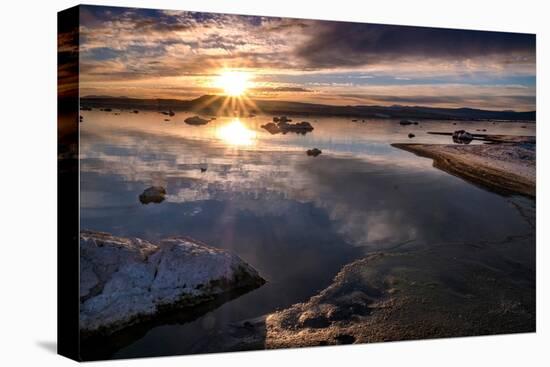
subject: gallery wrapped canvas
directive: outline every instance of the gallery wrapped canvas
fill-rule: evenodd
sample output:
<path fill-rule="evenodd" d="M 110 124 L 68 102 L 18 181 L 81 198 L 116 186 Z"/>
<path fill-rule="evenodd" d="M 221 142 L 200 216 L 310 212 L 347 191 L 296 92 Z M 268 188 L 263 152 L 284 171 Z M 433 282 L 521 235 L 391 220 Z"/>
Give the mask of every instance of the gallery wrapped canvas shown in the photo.
<path fill-rule="evenodd" d="M 535 35 L 527 34 L 117 7 L 77 6 L 58 14 L 58 255 L 59 353 L 77 361 L 335 345 L 530 332 L 535 330 L 536 95 Z"/>

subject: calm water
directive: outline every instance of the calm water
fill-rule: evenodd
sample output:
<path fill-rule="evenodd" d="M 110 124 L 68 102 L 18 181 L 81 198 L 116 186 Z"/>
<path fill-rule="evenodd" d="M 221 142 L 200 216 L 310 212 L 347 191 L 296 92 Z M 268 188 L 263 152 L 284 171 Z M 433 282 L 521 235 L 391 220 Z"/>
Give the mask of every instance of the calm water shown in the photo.
<path fill-rule="evenodd" d="M 316 129 L 306 135 L 271 135 L 259 126 L 272 120 L 270 115 L 245 119 L 219 118 L 204 126 L 189 126 L 182 121 L 190 114 L 179 113 L 169 121 L 157 112 L 119 113 L 80 111 L 85 120 L 81 125 L 81 228 L 110 232 L 116 235 L 141 237 L 153 240 L 173 235 L 187 235 L 217 247 L 230 249 L 256 268 L 269 281 L 265 286 L 231 301 L 191 322 L 156 326 L 126 341 L 111 357 L 128 357 L 187 353 L 194 350 L 196 343 L 229 323 L 262 315 L 307 299 L 325 287 L 342 266 L 372 251 L 390 251 L 402 245 L 437 246 L 460 242 L 500 241 L 508 236 L 535 234 L 527 219 L 534 217 L 534 201 L 518 197 L 506 198 L 479 188 L 434 168 L 430 160 L 390 147 L 397 142 L 451 143 L 451 137 L 428 135 L 426 131 L 442 131 L 487 129 L 487 133 L 535 135 L 535 124 L 472 122 L 422 122 L 417 126 L 399 126 L 398 121 L 369 119 L 356 122 L 343 118 L 296 118 L 311 122 Z M 138 195 L 150 185 L 163 185 L 168 192 L 167 199 L 159 204 L 141 205 Z M 316 158 L 306 156 L 305 151 L 315 146 L 324 152 Z M 411 132 L 417 136 L 413 139 L 406 137 Z"/>

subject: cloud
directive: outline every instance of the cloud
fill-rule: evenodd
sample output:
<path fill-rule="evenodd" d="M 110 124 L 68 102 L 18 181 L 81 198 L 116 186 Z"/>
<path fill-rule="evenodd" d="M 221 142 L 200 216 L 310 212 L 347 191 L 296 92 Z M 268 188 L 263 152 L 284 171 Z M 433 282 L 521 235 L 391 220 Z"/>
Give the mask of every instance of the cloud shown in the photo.
<path fill-rule="evenodd" d="M 394 88 L 392 92 L 397 97 L 409 98 L 412 84 L 463 84 L 470 90 L 473 84 L 519 84 L 528 89 L 530 107 L 526 107 L 528 100 L 519 98 L 515 102 L 510 98 L 511 108 L 534 109 L 535 55 L 535 35 L 521 34 L 308 20 L 142 9 L 81 6 L 80 47 L 80 83 L 82 89 L 92 94 L 130 95 L 148 97 L 157 96 L 179 98 L 195 97 L 212 92 L 212 78 L 225 68 L 242 69 L 254 73 L 255 86 L 249 91 L 265 98 L 276 98 L 279 92 L 303 100 L 323 99 L 335 104 L 348 104 L 363 92 L 366 97 L 375 95 L 359 88 L 363 86 L 407 86 L 407 88 Z M 498 91 L 477 88 L 478 99 L 469 99 L 464 102 L 485 104 L 491 96 L 501 96 Z M 455 87 L 458 95 L 461 87 Z"/>
<path fill-rule="evenodd" d="M 501 63 L 534 63 L 535 53 L 535 35 L 527 34 L 418 27 L 387 25 L 334 22 L 317 22 L 314 30 L 307 41 L 297 47 L 296 54 L 304 59 L 311 68 L 323 68 L 366 65 L 398 60 L 415 60 L 421 58 L 462 60 L 499 55 Z"/>
<path fill-rule="evenodd" d="M 252 88 L 253 91 L 262 92 L 312 92 L 312 90 L 310 89 L 299 87 L 258 87 L 256 88 Z"/>
<path fill-rule="evenodd" d="M 450 94 L 446 95 L 432 96 L 402 96 L 345 94 L 339 96 L 345 98 L 353 99 L 359 103 L 390 105 L 427 106 L 433 106 L 459 108 L 473 105 L 488 109 L 501 110 L 508 109 L 510 105 L 519 106 L 531 106 L 535 104 L 535 96 L 516 95 L 492 96 L 477 95 L 473 96 L 471 95 L 463 96 Z"/>

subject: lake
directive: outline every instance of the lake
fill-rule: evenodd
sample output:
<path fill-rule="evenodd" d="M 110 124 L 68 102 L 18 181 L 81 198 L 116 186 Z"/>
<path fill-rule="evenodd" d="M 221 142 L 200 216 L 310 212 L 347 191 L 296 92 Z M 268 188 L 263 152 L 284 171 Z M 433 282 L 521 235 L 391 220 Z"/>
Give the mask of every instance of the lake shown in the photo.
<path fill-rule="evenodd" d="M 165 121 L 168 117 L 152 111 L 135 114 L 125 111 L 106 112 L 81 110 L 80 155 L 81 228 L 109 232 L 115 235 L 155 240 L 175 235 L 189 236 L 213 246 L 231 250 L 257 269 L 266 280 L 267 284 L 191 320 L 161 324 L 135 333 L 106 353 L 113 358 L 181 354 L 200 351 L 199 344 L 228 324 L 266 314 L 306 300 L 327 286 L 343 266 L 372 252 L 473 243 L 493 243 L 515 236 L 523 236 L 526 252 L 534 253 L 535 201 L 517 196 L 505 197 L 480 188 L 432 167 L 432 161 L 392 147 L 391 143 L 453 143 L 450 136 L 429 135 L 426 131 L 445 131 L 486 129 L 488 134 L 535 135 L 535 124 L 506 122 L 482 122 L 420 121 L 419 125 L 401 126 L 397 120 L 320 117 L 294 118 L 294 122 L 308 120 L 315 129 L 305 135 L 291 133 L 272 135 L 260 127 L 273 116 L 258 116 L 251 118 L 218 118 L 203 126 L 190 126 L 183 121 L 193 114 L 179 113 Z M 165 186 L 168 195 L 163 203 L 143 205 L 138 199 L 143 190 L 152 185 Z M 307 156 L 305 152 L 313 147 L 323 150 L 318 157 Z"/>

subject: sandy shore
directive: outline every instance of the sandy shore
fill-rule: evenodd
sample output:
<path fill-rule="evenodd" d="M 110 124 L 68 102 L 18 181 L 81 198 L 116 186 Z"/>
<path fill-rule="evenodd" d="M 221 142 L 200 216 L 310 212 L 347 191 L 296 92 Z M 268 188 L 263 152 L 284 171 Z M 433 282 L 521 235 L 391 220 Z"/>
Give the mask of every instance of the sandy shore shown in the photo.
<path fill-rule="evenodd" d="M 433 159 L 435 167 L 473 183 L 505 195 L 520 194 L 530 197 L 536 197 L 536 152 L 534 143 L 515 142 L 511 143 L 468 145 L 408 144 L 391 144 L 395 147 L 414 153 L 420 156 Z"/>

